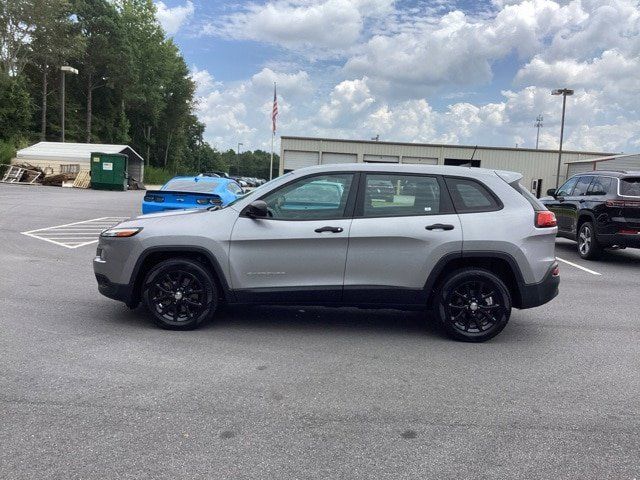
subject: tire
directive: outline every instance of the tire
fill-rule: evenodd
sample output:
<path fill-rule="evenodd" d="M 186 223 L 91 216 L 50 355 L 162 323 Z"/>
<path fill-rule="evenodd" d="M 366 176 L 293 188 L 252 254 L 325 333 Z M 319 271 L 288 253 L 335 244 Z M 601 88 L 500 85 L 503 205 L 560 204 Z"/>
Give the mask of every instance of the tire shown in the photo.
<path fill-rule="evenodd" d="M 597 240 L 593 223 L 589 222 L 585 222 L 580 225 L 577 237 L 577 250 L 581 258 L 591 260 L 599 258 L 602 253 L 602 247 Z"/>
<path fill-rule="evenodd" d="M 154 323 L 159 327 L 172 330 L 191 330 L 199 327 L 206 321 L 213 317 L 218 305 L 217 287 L 215 279 L 207 269 L 198 262 L 185 258 L 176 258 L 163 261 L 152 268 L 146 275 L 142 288 L 142 295 L 143 301 Z"/>
<path fill-rule="evenodd" d="M 453 273 L 445 279 L 437 294 L 436 314 L 439 319 L 446 334 L 453 339 L 470 342 L 482 342 L 490 339 L 499 334 L 506 326 L 510 317 L 512 301 L 509 291 L 504 282 L 497 276 L 489 271 L 477 268 L 464 268 Z"/>

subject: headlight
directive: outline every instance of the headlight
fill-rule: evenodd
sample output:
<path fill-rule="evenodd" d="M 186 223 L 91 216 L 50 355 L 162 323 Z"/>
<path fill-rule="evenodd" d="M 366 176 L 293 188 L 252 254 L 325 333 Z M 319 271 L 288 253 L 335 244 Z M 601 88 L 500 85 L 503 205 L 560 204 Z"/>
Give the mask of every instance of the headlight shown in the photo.
<path fill-rule="evenodd" d="M 121 227 L 120 228 L 116 227 L 116 228 L 107 229 L 101 233 L 101 237 L 130 237 L 135 235 L 141 231 L 142 227 L 127 228 Z"/>

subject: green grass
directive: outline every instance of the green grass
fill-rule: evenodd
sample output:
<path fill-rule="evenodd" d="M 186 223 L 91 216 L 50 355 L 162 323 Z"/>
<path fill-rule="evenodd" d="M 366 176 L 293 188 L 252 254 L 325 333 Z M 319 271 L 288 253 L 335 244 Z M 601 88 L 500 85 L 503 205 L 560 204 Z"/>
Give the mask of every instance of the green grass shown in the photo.
<path fill-rule="evenodd" d="M 9 164 L 12 158 L 14 158 L 16 154 L 16 150 L 14 146 L 11 142 L 0 141 L 0 164 Z"/>
<path fill-rule="evenodd" d="M 177 175 L 171 171 L 156 167 L 150 166 L 145 166 L 144 173 L 144 183 L 151 185 L 162 185 L 175 176 Z"/>

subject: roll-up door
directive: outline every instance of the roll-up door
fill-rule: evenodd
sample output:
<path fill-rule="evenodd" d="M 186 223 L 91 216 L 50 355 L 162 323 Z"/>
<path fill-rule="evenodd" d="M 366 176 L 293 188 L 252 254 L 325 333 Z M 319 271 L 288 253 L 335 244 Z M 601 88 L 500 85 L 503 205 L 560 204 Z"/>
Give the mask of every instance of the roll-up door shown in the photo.
<path fill-rule="evenodd" d="M 403 164 L 414 164 L 433 165 L 438 165 L 438 158 L 424 157 L 403 156 L 402 161 Z"/>
<path fill-rule="evenodd" d="M 365 154 L 363 159 L 365 163 L 399 163 L 399 156 L 379 155 Z"/>
<path fill-rule="evenodd" d="M 305 167 L 316 165 L 319 163 L 319 153 L 317 152 L 287 150 L 284 151 L 284 163 L 283 165 L 285 170 L 294 170 Z"/>
<path fill-rule="evenodd" d="M 353 163 L 357 162 L 357 154 L 336 153 L 322 152 L 321 163 L 324 164 L 328 164 L 349 163 Z"/>
<path fill-rule="evenodd" d="M 567 178 L 577 174 L 589 172 L 594 170 L 594 163 L 590 162 L 588 163 L 569 163 L 567 169 Z"/>

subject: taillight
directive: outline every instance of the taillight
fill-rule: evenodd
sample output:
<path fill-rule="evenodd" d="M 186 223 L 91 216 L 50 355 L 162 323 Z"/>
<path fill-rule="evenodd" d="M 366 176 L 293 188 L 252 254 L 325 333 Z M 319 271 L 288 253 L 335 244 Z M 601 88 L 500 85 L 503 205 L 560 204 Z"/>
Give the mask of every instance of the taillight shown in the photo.
<path fill-rule="evenodd" d="M 196 203 L 202 205 L 210 204 L 213 205 L 221 205 L 221 203 L 222 203 L 220 199 L 216 197 L 217 198 L 202 198 L 196 199 Z"/>
<path fill-rule="evenodd" d="M 617 232 L 620 234 L 631 235 L 636 235 L 640 233 L 640 231 L 636 229 L 621 229 Z"/>
<path fill-rule="evenodd" d="M 557 226 L 556 218 L 554 213 L 550 211 L 545 210 L 543 211 L 537 211 L 535 217 L 535 226 L 538 228 L 548 228 Z"/>

